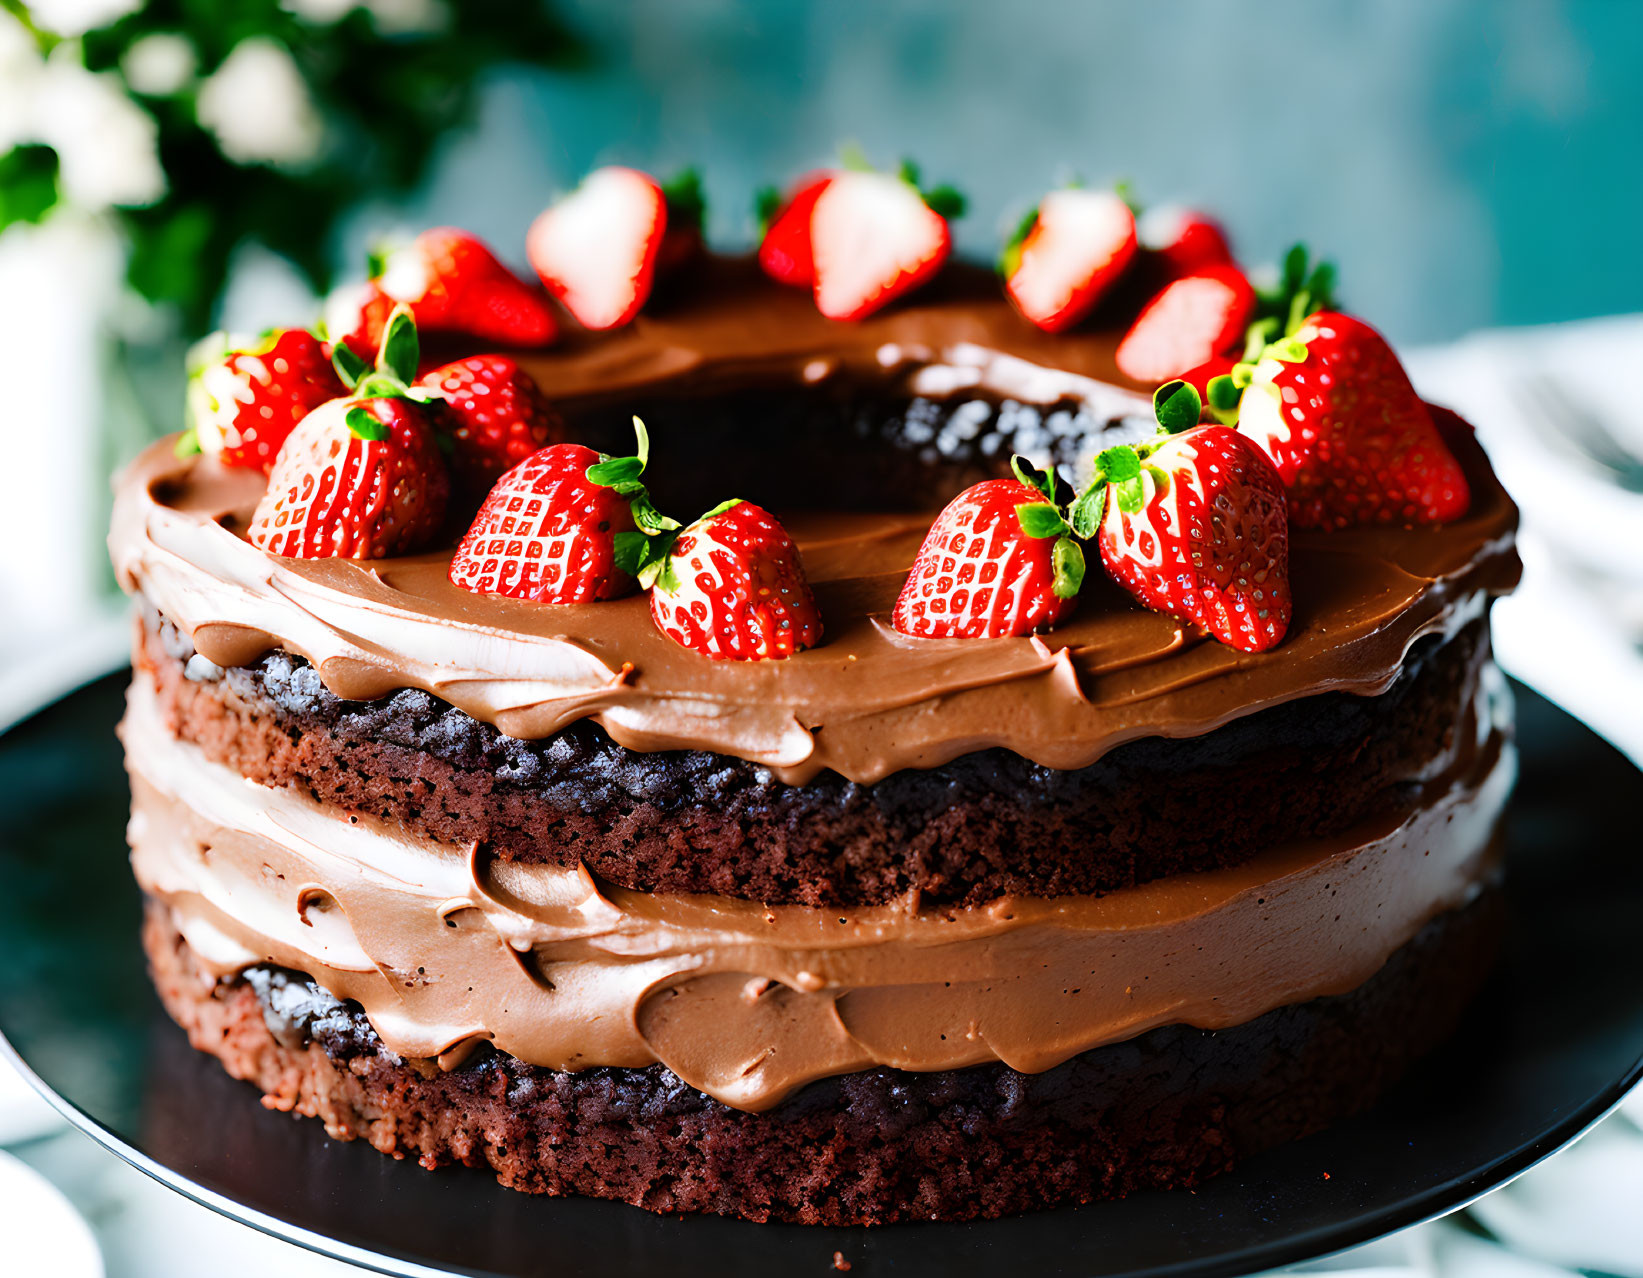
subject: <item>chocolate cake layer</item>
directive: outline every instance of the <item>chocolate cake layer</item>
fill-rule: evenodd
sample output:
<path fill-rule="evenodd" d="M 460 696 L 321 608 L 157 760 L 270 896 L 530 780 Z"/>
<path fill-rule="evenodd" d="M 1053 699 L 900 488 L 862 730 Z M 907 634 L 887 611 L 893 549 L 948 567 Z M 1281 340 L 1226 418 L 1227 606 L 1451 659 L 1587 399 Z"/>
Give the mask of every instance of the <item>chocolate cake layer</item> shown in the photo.
<path fill-rule="evenodd" d="M 1258 1150 L 1300 1137 L 1364 1108 L 1452 1029 L 1494 958 L 1501 910 L 1500 894 L 1491 890 L 1464 909 L 1439 916 L 1353 993 L 1278 1009 L 1240 1027 L 1213 1033 L 1175 1026 L 1085 1053 L 1052 1070 L 1030 1076 L 1000 1065 L 919 1074 L 881 1068 L 814 1083 L 774 1110 L 750 1115 L 707 1097 L 661 1066 L 561 1073 L 483 1049 L 454 1071 L 388 1052 L 357 1006 L 340 1002 L 294 971 L 256 967 L 220 983 L 204 973 L 163 907 L 150 903 L 143 937 L 164 1006 L 200 1048 L 264 1092 L 269 1107 L 322 1118 L 333 1138 L 363 1138 L 385 1153 L 414 1156 L 429 1168 L 452 1162 L 491 1168 L 503 1184 L 524 1191 L 614 1198 L 660 1212 L 695 1211 L 833 1225 L 983 1218 L 1150 1189 L 1190 1186 Z"/>
<path fill-rule="evenodd" d="M 482 845 L 506 860 L 586 867 L 603 881 L 642 891 L 721 894 L 776 904 L 874 904 L 919 892 L 928 900 L 973 903 L 1004 895 L 1098 894 L 1180 872 L 1232 866 L 1277 843 L 1328 836 L 1404 802 L 1408 787 L 1446 753 L 1487 651 L 1485 622 L 1418 642 L 1393 686 L 1378 697 L 1329 692 L 1270 707 L 1193 739 L 1148 738 L 1122 745 L 1088 768 L 1057 772 L 996 748 L 925 770 L 905 770 L 867 787 L 826 772 L 804 786 L 783 785 L 757 764 L 705 751 L 637 752 L 616 744 L 592 721 L 575 722 L 547 740 L 517 740 L 420 690 L 405 689 L 371 702 L 340 700 L 301 657 L 273 651 L 247 667 L 219 668 L 197 656 L 179 631 L 151 613 L 138 639 L 137 661 L 152 674 L 169 730 L 260 784 L 290 786 L 347 811 L 373 816 L 446 843 Z"/>

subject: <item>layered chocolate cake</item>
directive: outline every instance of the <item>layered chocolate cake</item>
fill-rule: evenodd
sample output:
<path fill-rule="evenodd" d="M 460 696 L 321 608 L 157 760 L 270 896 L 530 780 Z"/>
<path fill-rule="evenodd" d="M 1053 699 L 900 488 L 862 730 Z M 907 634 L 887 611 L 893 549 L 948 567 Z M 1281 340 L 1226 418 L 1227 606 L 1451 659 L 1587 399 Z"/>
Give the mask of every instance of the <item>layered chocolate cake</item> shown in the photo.
<path fill-rule="evenodd" d="M 1516 581 L 1515 511 L 1464 423 L 1430 412 L 1465 505 L 1437 520 L 1405 506 L 1373 519 L 1308 518 L 1269 428 L 1204 424 L 1151 444 L 1168 405 L 1114 362 L 1144 297 L 1111 292 L 1080 325 L 1031 324 L 991 272 L 950 262 L 873 313 L 839 321 L 756 262 L 697 257 L 663 278 L 635 316 L 513 357 L 554 415 L 507 463 L 585 444 L 574 471 L 636 503 L 621 561 L 575 603 L 506 588 L 511 553 L 538 585 L 553 575 L 484 512 L 530 517 L 510 469 L 483 510 L 456 463 L 447 507 L 417 539 L 301 551 L 267 539 L 297 525 L 274 501 L 317 407 L 272 459 L 242 460 L 232 431 L 194 455 L 156 444 L 119 479 L 111 548 L 120 579 L 140 604 L 125 741 L 133 791 L 132 862 L 148 903 L 145 943 L 161 999 L 194 1042 L 283 1108 L 400 1157 L 484 1166 L 519 1190 L 616 1198 L 648 1208 L 833 1224 L 972 1218 L 1191 1183 L 1366 1106 L 1451 1029 L 1489 967 L 1498 921 L 1497 827 L 1513 781 L 1509 699 L 1489 655 L 1488 605 Z M 1278 498 L 1254 513 L 1205 498 L 1214 526 L 1279 528 L 1261 635 L 1163 606 L 1124 583 L 1107 531 L 1137 504 L 1190 496 L 1174 447 L 1236 435 Z M 1009 482 L 1056 516 L 1056 569 L 1090 558 L 1075 601 L 1057 575 L 1049 623 L 942 638 L 903 620 L 941 508 L 975 486 Z M 713 524 L 652 526 L 653 511 L 703 509 L 734 494 L 779 544 L 785 576 L 753 575 L 747 610 L 772 591 L 792 605 L 776 624 L 748 610 L 740 632 L 770 640 L 751 660 L 715 617 L 690 628 L 705 570 L 686 547 Z M 400 420 L 364 401 L 428 405 L 378 369 L 353 386 L 347 425 L 364 448 L 393 448 Z M 635 413 L 654 437 L 641 488 L 612 459 L 631 449 Z M 496 346 L 422 319 L 442 359 Z M 1100 533 L 1062 495 L 1112 483 Z M 1309 362 L 1280 348 L 1248 397 Z M 1339 396 L 1338 413 L 1379 411 Z"/>

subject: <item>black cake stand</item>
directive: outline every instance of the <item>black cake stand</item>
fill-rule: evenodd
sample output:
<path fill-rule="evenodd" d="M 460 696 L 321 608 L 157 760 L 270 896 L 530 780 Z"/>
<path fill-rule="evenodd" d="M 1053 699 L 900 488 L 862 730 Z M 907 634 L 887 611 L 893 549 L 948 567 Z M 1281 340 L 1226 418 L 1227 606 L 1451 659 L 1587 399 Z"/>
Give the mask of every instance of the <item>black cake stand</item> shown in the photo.
<path fill-rule="evenodd" d="M 1643 842 L 1637 827 L 1643 776 L 1579 722 L 1519 687 L 1522 781 L 1509 826 L 1510 939 L 1503 966 L 1456 1040 L 1362 1118 L 1248 1162 L 1194 1192 L 1159 1193 L 988 1223 L 831 1230 L 655 1215 L 616 1203 L 513 1194 L 477 1170 L 429 1171 L 326 1136 L 318 1123 L 264 1110 L 250 1086 L 231 1080 L 166 1018 L 147 982 L 138 938 L 139 898 L 125 862 L 126 781 L 113 734 L 127 674 L 120 671 L 67 696 L 0 737 L 0 927 L 8 968 L 0 986 L 0 1042 L 71 1122 L 124 1159 L 186 1196 L 280 1238 L 386 1273 L 547 1274 L 570 1278 L 666 1273 L 674 1277 L 830 1273 L 835 1251 L 852 1265 L 852 1275 L 1233 1275 L 1300 1261 L 1454 1210 L 1548 1156 L 1607 1113 L 1643 1074 Z"/>

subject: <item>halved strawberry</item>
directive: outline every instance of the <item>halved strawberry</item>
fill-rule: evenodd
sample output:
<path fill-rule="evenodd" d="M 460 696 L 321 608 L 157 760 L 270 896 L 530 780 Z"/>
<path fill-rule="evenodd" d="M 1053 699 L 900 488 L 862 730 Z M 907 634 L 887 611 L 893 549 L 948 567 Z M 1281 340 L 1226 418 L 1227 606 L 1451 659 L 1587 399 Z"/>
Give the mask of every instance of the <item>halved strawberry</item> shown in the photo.
<path fill-rule="evenodd" d="M 715 508 L 676 535 L 663 557 L 640 569 L 642 582 L 651 584 L 651 609 L 656 627 L 676 642 L 712 659 L 752 660 L 783 659 L 820 641 L 823 622 L 802 568 L 798 552 L 782 525 L 761 507 L 735 499 Z"/>
<path fill-rule="evenodd" d="M 1147 210 L 1138 220 L 1137 229 L 1141 245 L 1169 278 L 1176 278 L 1194 273 L 1207 266 L 1232 263 L 1234 259 L 1225 232 L 1218 222 L 1203 213 L 1179 206 L 1162 206 Z"/>
<path fill-rule="evenodd" d="M 1239 345 L 1258 303 L 1254 290 L 1242 272 L 1232 264 L 1209 265 L 1169 283 L 1148 303 L 1121 341 L 1116 354 L 1118 366 L 1127 377 L 1143 383 L 1161 383 L 1176 377 Z"/>
<path fill-rule="evenodd" d="M 563 423 L 531 377 L 512 358 L 499 354 L 476 355 L 439 367 L 423 375 L 416 384 L 437 394 L 447 405 L 443 420 L 453 444 L 450 459 L 451 475 L 460 488 L 484 491 L 502 474 L 538 450 L 553 443 L 562 433 Z"/>
<path fill-rule="evenodd" d="M 944 508 L 925 537 L 891 614 L 894 629 L 911 636 L 927 638 L 971 638 L 1023 636 L 1055 626 L 1072 608 L 1084 575 L 1084 556 L 1054 500 L 1054 480 L 1029 471 L 1017 458 L 1018 478 L 986 480 L 963 491 Z"/>
<path fill-rule="evenodd" d="M 1442 523 L 1462 517 L 1470 506 L 1470 485 L 1390 346 L 1364 321 L 1333 311 L 1318 311 L 1302 319 L 1292 333 L 1264 347 L 1250 363 L 1240 364 L 1229 381 L 1243 392 L 1237 400 L 1237 428 L 1270 456 L 1288 490 L 1290 519 L 1297 527 L 1335 529 L 1366 523 Z M 1227 398 L 1226 382 L 1211 386 L 1214 399 Z"/>
<path fill-rule="evenodd" d="M 836 320 L 860 320 L 931 278 L 951 254 L 949 219 L 931 201 L 955 217 L 962 208 L 962 198 L 945 186 L 922 194 L 910 165 L 896 175 L 853 169 L 839 171 L 818 195 L 810 220 L 815 277 L 814 294 L 819 311 Z"/>
<path fill-rule="evenodd" d="M 667 228 L 668 210 L 663 188 L 650 176 L 632 168 L 612 166 L 592 171 L 575 190 L 537 216 L 527 235 L 527 255 L 546 286 L 586 328 L 597 330 L 616 328 L 633 320 L 651 293 L 658 256 Z"/>
<path fill-rule="evenodd" d="M 303 418 L 322 403 L 346 393 L 322 341 L 304 329 L 269 331 L 261 340 L 236 347 L 224 333 L 205 340 L 191 352 L 187 400 L 190 427 L 177 445 L 180 454 L 198 451 L 217 457 L 224 466 L 268 470 L 284 441 Z"/>
<path fill-rule="evenodd" d="M 828 169 L 809 173 L 796 184 L 784 203 L 775 188 L 763 188 L 756 198 L 755 213 L 762 232 L 757 259 L 764 272 L 779 283 L 807 287 L 814 285 L 815 269 L 811 240 L 811 219 L 816 201 L 835 175 L 837 170 Z"/>
<path fill-rule="evenodd" d="M 678 528 L 677 523 L 656 514 L 640 481 L 648 458 L 648 435 L 637 417 L 638 451 L 632 458 L 609 458 L 579 444 L 560 443 L 539 450 L 511 469 L 493 488 L 458 547 L 448 577 L 459 588 L 552 604 L 578 604 L 619 597 L 633 590 L 636 579 L 622 563 L 635 538 L 644 546 L 650 537 Z"/>
<path fill-rule="evenodd" d="M 1083 536 L 1099 528 L 1098 549 L 1107 572 L 1143 605 L 1204 629 L 1229 646 L 1251 653 L 1265 651 L 1282 641 L 1293 613 L 1288 573 L 1288 527 L 1282 482 L 1267 456 L 1237 432 L 1220 425 L 1198 425 L 1201 405 L 1197 393 L 1183 382 L 1162 386 L 1154 398 L 1162 433 L 1139 446 L 1121 445 L 1100 453 L 1092 481 L 1074 505 L 1069 522 Z"/>
<path fill-rule="evenodd" d="M 1069 188 L 1050 192 L 1010 238 L 999 261 L 1008 296 L 1025 317 L 1045 331 L 1058 332 L 1071 326 L 1088 314 L 1128 266 L 1136 250 L 1136 221 L 1130 208 L 1117 193 Z"/>

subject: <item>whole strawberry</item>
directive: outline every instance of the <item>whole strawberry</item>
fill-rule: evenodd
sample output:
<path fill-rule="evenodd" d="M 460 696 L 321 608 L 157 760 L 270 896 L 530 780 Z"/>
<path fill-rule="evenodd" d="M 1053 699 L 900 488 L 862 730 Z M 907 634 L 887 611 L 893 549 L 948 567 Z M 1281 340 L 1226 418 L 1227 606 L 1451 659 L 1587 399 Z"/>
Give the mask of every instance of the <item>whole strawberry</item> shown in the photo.
<path fill-rule="evenodd" d="M 1304 318 L 1290 335 L 1267 345 L 1252 362 L 1235 368 L 1232 385 L 1244 387 L 1235 412 L 1239 432 L 1266 451 L 1287 488 L 1291 523 L 1302 528 L 1339 529 L 1358 524 L 1436 524 L 1460 518 L 1471 505 L 1466 476 L 1435 425 L 1430 411 L 1414 390 L 1403 367 L 1382 336 L 1361 320 L 1333 311 L 1318 311 Z M 1224 382 L 1211 388 L 1212 398 L 1228 396 Z"/>
<path fill-rule="evenodd" d="M 1116 359 L 1121 372 L 1135 381 L 1156 384 L 1175 378 L 1240 345 L 1257 307 L 1257 294 L 1241 271 L 1231 263 L 1209 264 L 1170 282 L 1146 305 L 1118 345 Z"/>
<path fill-rule="evenodd" d="M 498 354 L 475 355 L 434 369 L 416 382 L 445 401 L 443 422 L 453 446 L 448 460 L 453 480 L 460 489 L 483 492 L 509 469 L 560 437 L 563 424 L 534 381 L 511 357 Z"/>
<path fill-rule="evenodd" d="M 402 398 L 335 399 L 310 413 L 289 436 L 274 463 L 267 491 L 255 510 L 248 535 L 252 543 L 276 555 L 299 558 L 375 559 L 409 553 L 425 546 L 439 531 L 447 505 L 448 483 L 438 446 L 422 405 Z"/>
<path fill-rule="evenodd" d="M 1053 479 L 1029 473 L 1017 459 L 1019 478 L 987 480 L 967 488 L 943 509 L 926 536 L 896 602 L 891 621 L 897 631 L 920 638 L 970 638 L 1022 636 L 1055 626 L 1072 608 L 1084 574 L 1084 557 L 1053 499 Z"/>
<path fill-rule="evenodd" d="M 780 283 L 803 287 L 811 287 L 816 276 L 811 239 L 811 217 L 817 200 L 837 172 L 830 169 L 809 173 L 796 184 L 784 202 L 774 187 L 764 188 L 756 198 L 755 215 L 761 229 L 761 239 L 757 255 L 760 266 L 768 276 Z"/>
<path fill-rule="evenodd" d="M 331 400 L 308 414 L 288 436 L 273 463 L 267 490 L 254 513 L 247 537 L 265 550 L 288 557 L 373 559 L 408 553 L 426 545 L 440 530 L 448 502 L 449 482 L 434 423 L 441 409 L 427 392 L 406 385 L 416 366 L 419 349 L 414 322 L 403 305 L 389 319 L 376 369 L 368 369 L 342 345 L 332 352 L 350 395 Z"/>
<path fill-rule="evenodd" d="M 819 311 L 833 320 L 860 320 L 931 279 L 949 257 L 952 246 L 949 219 L 962 214 L 963 198 L 948 186 L 921 192 L 916 168 L 906 163 L 896 175 L 855 168 L 839 171 L 819 193 L 809 220 L 814 269 L 813 293 Z"/>
<path fill-rule="evenodd" d="M 1130 208 L 1116 192 L 1068 188 L 1050 192 L 1010 238 L 999 261 L 1007 293 L 1019 311 L 1037 327 L 1053 333 L 1066 330 L 1088 314 L 1124 272 L 1136 252 L 1136 221 Z"/>
<path fill-rule="evenodd" d="M 1095 476 L 1073 507 L 1070 523 L 1083 536 L 1098 528 L 1097 544 L 1102 562 L 1111 576 L 1145 606 L 1202 628 L 1230 647 L 1253 653 L 1267 650 L 1282 641 L 1293 613 L 1288 574 L 1288 527 L 1282 483 L 1267 456 L 1237 432 L 1220 425 L 1198 425 L 1202 405 L 1195 389 L 1182 381 L 1161 387 L 1155 399 L 1162 434 L 1144 444 L 1111 448 L 1098 456 Z"/>
<path fill-rule="evenodd" d="M 642 551 L 652 536 L 679 526 L 655 513 L 639 480 L 648 459 L 648 435 L 636 417 L 639 446 L 636 456 L 612 459 L 579 444 L 559 443 L 540 449 L 509 470 L 493 488 L 458 547 L 449 569 L 451 583 L 471 592 L 497 594 L 549 604 L 578 604 L 619 597 L 635 588 L 633 570 L 622 568 L 619 548 Z"/>
<path fill-rule="evenodd" d="M 378 347 L 389 312 L 397 305 L 406 304 L 422 333 L 451 334 L 512 347 L 535 348 L 552 342 L 558 326 L 542 292 L 517 278 L 480 239 L 461 229 L 442 227 L 423 231 L 411 243 L 373 257 L 369 282 L 341 293 L 327 316 L 328 332 L 367 358 Z"/>
<path fill-rule="evenodd" d="M 179 442 L 179 453 L 202 452 L 217 457 L 224 466 L 268 470 L 286 437 L 313 408 L 345 393 L 324 346 L 312 333 L 301 329 L 273 330 L 257 342 L 233 348 L 227 336 L 220 333 L 194 349 L 188 387 L 189 430 Z"/>
<path fill-rule="evenodd" d="M 736 499 L 712 510 L 677 534 L 663 556 L 640 568 L 641 582 L 652 582 L 651 609 L 656 627 L 677 643 L 712 659 L 745 660 L 784 659 L 819 642 L 823 623 L 795 546 L 781 524 L 761 507 Z"/>

